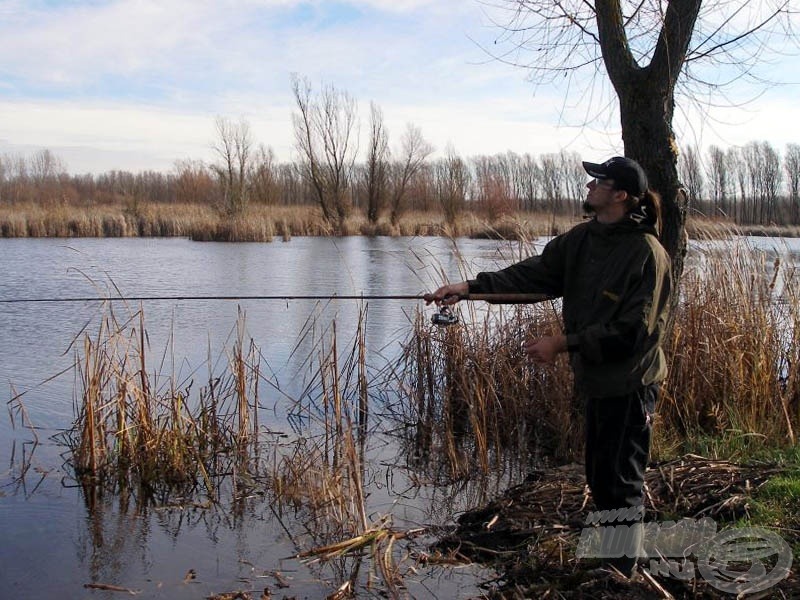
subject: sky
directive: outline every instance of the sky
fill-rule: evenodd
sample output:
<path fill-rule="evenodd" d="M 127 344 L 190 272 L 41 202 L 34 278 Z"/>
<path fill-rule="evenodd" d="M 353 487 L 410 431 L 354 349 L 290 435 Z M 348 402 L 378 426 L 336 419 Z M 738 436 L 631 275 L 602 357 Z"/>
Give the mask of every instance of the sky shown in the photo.
<path fill-rule="evenodd" d="M 296 159 L 291 116 L 295 108 L 291 90 L 292 73 L 307 78 L 313 86 L 332 85 L 357 99 L 362 132 L 366 136 L 370 101 L 383 110 L 390 146 L 397 148 L 406 123 L 416 124 L 440 156 L 451 149 L 464 156 L 513 152 L 538 154 L 563 150 L 576 152 L 589 161 L 623 153 L 618 122 L 609 90 L 593 96 L 594 105 L 572 101 L 584 97 L 579 80 L 556 86 L 533 86 L 525 70 L 496 60 L 485 50 L 494 48 L 501 13 L 479 0 L 0 0 L 0 154 L 27 156 L 45 147 L 55 153 L 72 173 L 98 173 L 114 169 L 171 171 L 178 160 L 212 160 L 216 116 L 249 122 L 255 142 L 271 148 L 281 162 Z M 764 139 L 780 150 L 789 142 L 800 143 L 800 120 L 795 109 L 799 78 L 796 55 L 769 65 L 772 75 L 789 84 L 770 88 L 742 108 L 714 107 L 706 115 L 682 107 L 674 122 L 679 144 L 731 146 Z M 748 88 L 741 100 L 756 96 Z"/>

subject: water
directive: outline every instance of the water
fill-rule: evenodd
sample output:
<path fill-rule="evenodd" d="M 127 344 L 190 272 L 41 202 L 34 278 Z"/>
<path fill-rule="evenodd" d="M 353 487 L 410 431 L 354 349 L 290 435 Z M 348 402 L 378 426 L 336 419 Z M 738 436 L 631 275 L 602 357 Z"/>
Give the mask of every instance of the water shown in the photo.
<path fill-rule="evenodd" d="M 276 569 L 293 579 L 287 593 L 319 598 L 332 591 L 318 580 L 318 573 L 293 560 L 280 560 L 296 551 L 268 506 L 255 504 L 241 517 L 220 511 L 121 511 L 114 498 L 106 498 L 98 510 L 88 513 L 80 494 L 62 468 L 61 448 L 49 437 L 72 424 L 75 383 L 71 373 L 43 382 L 73 365 L 75 339 L 83 329 L 95 331 L 103 311 L 98 302 L 60 304 L 0 304 L 0 380 L 6 400 L 19 392 L 39 441 L 23 486 L 14 485 L 23 453 L 31 452 L 33 433 L 0 417 L 0 565 L 0 598 L 113 596 L 113 592 L 83 590 L 84 583 L 101 582 L 142 590 L 141 598 L 201 598 L 220 592 L 268 585 L 275 591 L 274 578 L 254 579 L 256 573 Z M 469 273 L 503 264 L 499 252 L 509 248 L 497 242 L 464 240 L 458 244 L 463 259 L 455 258 L 451 243 L 437 238 L 296 238 L 287 243 L 255 244 L 196 243 L 181 239 L 0 239 L 0 298 L 80 297 L 100 295 L 234 295 L 419 294 L 440 285 L 444 273 L 454 281 L 464 278 L 458 269 L 464 260 Z M 163 373 L 203 380 L 208 353 L 222 361 L 240 308 L 245 311 L 247 332 L 261 348 L 277 382 L 290 394 L 300 391 L 304 352 L 291 353 L 311 315 L 322 325 L 336 319 L 338 331 L 354 333 L 358 315 L 358 302 L 263 302 L 177 301 L 148 303 L 144 306 L 152 369 L 172 339 Z M 377 366 L 396 355 L 418 301 L 370 301 L 368 308 L 366 339 L 370 364 Z M 434 570 L 408 585 L 421 597 L 471 595 L 471 579 L 451 572 L 443 578 Z M 374 494 L 374 509 L 416 519 L 426 510 L 423 500 L 392 506 L 392 490 L 383 488 Z M 278 407 L 285 397 L 262 387 L 261 405 Z M 199 573 L 194 583 L 182 582 L 189 568 Z M 278 411 L 265 410 L 261 421 L 273 418 Z M 119 315 L 128 313 L 123 305 L 114 304 Z"/>
<path fill-rule="evenodd" d="M 61 448 L 49 437 L 72 424 L 74 381 L 69 373 L 43 384 L 51 376 L 70 367 L 74 357 L 73 341 L 84 328 L 95 329 L 102 313 L 97 303 L 69 304 L 0 304 L 0 382 L 6 401 L 19 392 L 40 441 L 22 486 L 13 485 L 23 452 L 30 452 L 33 434 L 0 414 L 0 598 L 51 597 L 118 597 L 119 593 L 84 590 L 84 583 L 101 582 L 142 590 L 142 598 L 203 598 L 219 592 L 268 586 L 278 595 L 319 598 L 333 590 L 318 579 L 330 574 L 284 558 L 296 550 L 266 503 L 253 502 L 242 516 L 221 510 L 122 511 L 114 498 L 107 498 L 91 514 L 62 467 Z M 296 238 L 287 243 L 255 244 L 194 243 L 183 239 L 0 239 L 0 298 L 93 296 L 120 293 L 124 295 L 237 295 L 416 294 L 436 288 L 446 276 L 453 280 L 507 264 L 505 257 L 519 250 L 514 245 L 482 240 L 459 240 L 457 258 L 450 243 L 438 238 Z M 291 395 L 302 388 L 303 351 L 291 354 L 310 316 L 325 324 L 335 318 L 340 335 L 353 334 L 358 317 L 358 302 L 243 302 L 179 301 L 149 303 L 144 307 L 153 363 L 158 361 L 170 337 L 173 342 L 163 372 L 203 379 L 207 354 L 217 357 L 228 347 L 240 306 L 246 313 L 247 332 L 261 348 L 277 382 Z M 369 302 L 366 335 L 370 364 L 376 366 L 395 357 L 410 328 L 410 317 L 421 303 L 413 300 Z M 443 492 L 423 488 L 417 497 L 399 500 L 391 481 L 372 489 L 371 510 L 396 514 L 401 523 L 425 522 L 428 509 L 441 521 L 459 503 L 429 508 L 429 496 Z M 427 569 L 406 580 L 415 597 L 466 597 L 478 594 L 468 571 Z M 795 264 L 800 247 L 798 241 L 753 238 L 748 243 Z M 261 421 L 275 419 L 284 397 L 262 386 L 261 404 L 267 407 Z M 292 585 L 286 590 L 276 590 L 274 577 L 257 578 L 263 571 L 280 570 Z M 194 583 L 182 581 L 190 568 L 199 574 Z M 388 446 L 382 451 L 390 457 L 397 450 Z"/>

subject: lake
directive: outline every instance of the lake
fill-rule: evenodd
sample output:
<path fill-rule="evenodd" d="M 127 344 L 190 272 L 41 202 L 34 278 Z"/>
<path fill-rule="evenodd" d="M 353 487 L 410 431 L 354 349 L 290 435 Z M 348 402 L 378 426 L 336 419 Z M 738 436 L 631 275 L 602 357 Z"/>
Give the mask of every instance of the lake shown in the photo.
<path fill-rule="evenodd" d="M 293 579 L 289 593 L 317 598 L 333 591 L 316 581 L 317 575 L 296 561 L 280 560 L 296 551 L 264 505 L 235 522 L 221 511 L 199 511 L 205 514 L 123 514 L 110 497 L 91 515 L 62 465 L 64 448 L 49 438 L 73 422 L 75 337 L 96 330 L 105 310 L 99 302 L 0 305 L 0 377 L 6 399 L 23 392 L 22 401 L 39 440 L 23 485 L 14 483 L 33 435 L 7 417 L 0 419 L 0 523 L 4 538 L 0 550 L 0 597 L 64 597 L 109 596 L 114 593 L 83 590 L 84 583 L 101 582 L 142 590 L 142 597 L 195 598 L 246 587 L 239 578 L 252 577 L 253 569 L 279 569 Z M 514 246 L 491 241 L 459 240 L 457 259 L 451 243 L 439 238 L 350 238 L 300 238 L 267 244 L 196 243 L 183 239 L 0 239 L 2 285 L 0 298 L 115 296 L 358 295 L 416 295 L 435 288 L 446 276 L 460 280 L 460 266 L 473 272 L 503 264 L 500 253 Z M 301 392 L 304 351 L 293 352 L 310 318 L 324 327 L 334 320 L 344 340 L 353 336 L 360 311 L 356 301 L 295 301 L 148 301 L 144 306 L 151 362 L 160 362 L 169 341 L 167 366 L 160 368 L 180 381 L 197 376 L 201 381 L 209 354 L 218 359 L 229 345 L 240 307 L 246 313 L 246 331 L 260 347 L 274 379 L 288 395 Z M 376 368 L 396 356 L 420 301 L 369 301 L 365 334 L 370 364 Z M 428 508 L 420 498 L 401 510 L 374 504 L 391 500 L 391 490 L 385 490 L 373 499 L 372 509 L 406 514 L 408 521 L 424 516 Z M 275 406 L 287 400 L 262 386 L 263 423 L 276 418 Z M 446 597 L 471 581 L 451 574 L 432 585 Z M 199 573 L 194 583 L 182 583 L 189 568 Z M 137 309 L 114 303 L 115 315 Z"/>
<path fill-rule="evenodd" d="M 120 593 L 85 590 L 84 583 L 99 582 L 140 590 L 142 598 L 202 598 L 225 591 L 271 587 L 274 593 L 319 598 L 334 590 L 319 578 L 332 578 L 325 570 L 285 558 L 297 552 L 288 533 L 265 503 L 253 503 L 244 515 L 233 515 L 223 506 L 216 510 L 123 512 L 113 498 L 107 498 L 91 513 L 62 465 L 64 448 L 50 438 L 71 425 L 74 418 L 74 341 L 84 331 L 95 332 L 105 309 L 97 302 L 74 303 L 0 304 L 0 381 L 7 401 L 18 392 L 40 442 L 31 457 L 33 433 L 8 417 L 0 418 L 0 565 L 0 598 L 113 597 Z M 266 244 L 197 243 L 182 239 L 0 239 L 0 299 L 91 296 L 414 295 L 435 289 L 446 277 L 453 281 L 504 265 L 520 251 L 516 244 L 483 240 L 458 240 L 457 245 L 440 238 L 301 238 Z M 311 319 L 323 327 L 334 320 L 344 340 L 353 336 L 359 316 L 359 302 L 340 300 L 327 302 L 295 301 L 153 301 L 144 305 L 152 368 L 166 357 L 160 371 L 174 374 L 177 380 L 202 379 L 208 356 L 224 359 L 240 309 L 246 314 L 246 329 L 263 353 L 270 375 L 285 394 L 262 387 L 263 422 L 281 429 L 281 402 L 303 390 L 305 357 L 301 335 Z M 416 300 L 372 300 L 368 305 L 365 335 L 369 364 L 376 369 L 398 357 L 401 341 L 408 337 L 414 312 L 424 304 Z M 399 496 L 409 483 L 399 475 L 371 488 L 370 510 L 396 515 L 396 526 L 416 526 L 466 507 L 467 499 L 433 507 L 441 492 L 424 488 Z M 416 597 L 466 597 L 477 594 L 473 570 L 427 568 L 405 582 Z M 800 245 L 794 240 L 750 238 L 749 243 L 796 261 Z M 260 574 L 278 569 L 291 583 L 286 590 L 275 590 L 275 579 Z M 398 451 L 390 446 L 381 449 L 381 461 Z M 196 570 L 196 580 L 183 582 L 188 569 Z M 29 460 L 30 468 L 20 480 L 20 465 Z M 127 312 L 122 303 L 113 303 L 118 315 Z"/>

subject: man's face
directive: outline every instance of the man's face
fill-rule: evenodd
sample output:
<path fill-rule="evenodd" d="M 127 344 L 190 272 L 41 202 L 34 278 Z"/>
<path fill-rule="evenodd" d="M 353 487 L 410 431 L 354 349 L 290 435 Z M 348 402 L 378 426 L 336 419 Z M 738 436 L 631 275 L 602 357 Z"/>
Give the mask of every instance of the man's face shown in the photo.
<path fill-rule="evenodd" d="M 593 179 L 586 184 L 588 190 L 586 198 L 583 204 L 584 210 L 589 213 L 596 213 L 611 205 L 615 201 L 616 195 L 616 190 L 614 190 L 614 181 L 609 179 Z"/>

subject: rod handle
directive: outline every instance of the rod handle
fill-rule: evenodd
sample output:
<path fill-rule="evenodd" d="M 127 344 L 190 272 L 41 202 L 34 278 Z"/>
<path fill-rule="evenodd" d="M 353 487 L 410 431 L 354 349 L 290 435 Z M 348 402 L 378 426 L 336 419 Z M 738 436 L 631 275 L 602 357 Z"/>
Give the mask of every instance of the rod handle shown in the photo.
<path fill-rule="evenodd" d="M 546 294 L 524 293 L 482 293 L 472 294 L 468 293 L 459 295 L 459 300 L 472 301 L 484 301 L 491 304 L 527 304 L 536 303 L 553 299 L 553 297 Z M 423 295 L 423 299 L 427 302 L 433 302 L 433 295 L 429 293 Z"/>
<path fill-rule="evenodd" d="M 484 301 L 491 304 L 529 304 L 552 300 L 553 296 L 537 293 L 486 293 L 484 294 L 468 294 L 460 296 L 462 300 L 477 301 Z"/>

